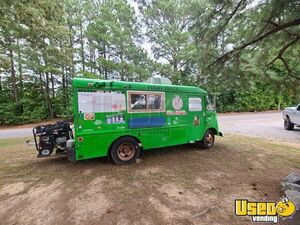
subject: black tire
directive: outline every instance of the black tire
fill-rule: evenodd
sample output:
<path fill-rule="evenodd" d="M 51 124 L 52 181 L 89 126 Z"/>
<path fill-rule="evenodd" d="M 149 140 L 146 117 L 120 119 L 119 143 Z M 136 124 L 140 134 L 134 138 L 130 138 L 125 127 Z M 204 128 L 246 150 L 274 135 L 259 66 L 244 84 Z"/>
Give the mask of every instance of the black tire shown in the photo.
<path fill-rule="evenodd" d="M 294 124 L 290 121 L 289 117 L 286 117 L 284 120 L 284 128 L 287 130 L 293 130 L 294 128 Z"/>
<path fill-rule="evenodd" d="M 200 143 L 201 148 L 208 149 L 212 148 L 214 146 L 215 136 L 214 131 L 210 129 L 206 131 L 204 136 L 201 142 Z"/>
<path fill-rule="evenodd" d="M 128 137 L 122 137 L 115 142 L 111 148 L 110 155 L 113 162 L 120 165 L 124 165 L 134 163 L 139 156 L 140 154 L 140 148 L 138 143 L 134 138 Z"/>

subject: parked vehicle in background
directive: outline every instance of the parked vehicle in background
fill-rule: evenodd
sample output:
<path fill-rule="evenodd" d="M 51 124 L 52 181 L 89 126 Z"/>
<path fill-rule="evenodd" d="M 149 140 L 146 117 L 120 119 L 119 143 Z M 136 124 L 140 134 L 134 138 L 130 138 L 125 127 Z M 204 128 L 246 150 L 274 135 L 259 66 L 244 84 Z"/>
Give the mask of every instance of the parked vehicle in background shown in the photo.
<path fill-rule="evenodd" d="M 284 128 L 287 130 L 293 130 L 295 125 L 300 125 L 300 103 L 298 106 L 294 107 L 288 107 L 284 109 L 283 114 L 284 124 Z"/>

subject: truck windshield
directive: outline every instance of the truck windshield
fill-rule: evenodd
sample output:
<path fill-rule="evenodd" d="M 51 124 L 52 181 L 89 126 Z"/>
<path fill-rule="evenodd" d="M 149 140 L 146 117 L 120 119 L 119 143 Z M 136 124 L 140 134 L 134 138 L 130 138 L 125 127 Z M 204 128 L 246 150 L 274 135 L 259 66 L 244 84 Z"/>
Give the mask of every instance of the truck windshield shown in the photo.
<path fill-rule="evenodd" d="M 208 96 L 206 97 L 207 103 L 207 110 L 210 111 L 214 111 L 215 109 L 215 103 L 211 100 L 212 98 L 211 97 L 213 96 Z"/>

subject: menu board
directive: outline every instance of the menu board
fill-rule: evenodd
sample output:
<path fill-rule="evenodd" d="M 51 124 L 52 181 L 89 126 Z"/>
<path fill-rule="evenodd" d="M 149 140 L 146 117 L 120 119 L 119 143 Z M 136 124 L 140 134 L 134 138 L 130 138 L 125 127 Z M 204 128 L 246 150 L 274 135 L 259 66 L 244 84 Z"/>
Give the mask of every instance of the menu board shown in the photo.
<path fill-rule="evenodd" d="M 126 110 L 126 106 L 125 95 L 121 93 L 117 92 L 78 92 L 78 102 L 79 112 L 83 113 L 92 112 L 117 112 L 121 111 Z"/>

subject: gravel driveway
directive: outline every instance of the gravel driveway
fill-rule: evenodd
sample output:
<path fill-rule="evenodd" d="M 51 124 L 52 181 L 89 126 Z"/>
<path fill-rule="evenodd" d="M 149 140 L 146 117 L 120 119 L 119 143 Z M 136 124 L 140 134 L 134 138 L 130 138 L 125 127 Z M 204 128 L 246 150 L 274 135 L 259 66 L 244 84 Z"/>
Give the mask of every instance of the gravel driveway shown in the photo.
<path fill-rule="evenodd" d="M 261 113 L 244 113 L 224 114 L 220 114 L 218 118 L 220 126 L 220 130 L 225 134 L 237 134 L 255 137 L 258 137 L 264 139 L 276 141 L 281 141 L 293 143 L 300 144 L 300 128 L 296 128 L 292 131 L 287 131 L 283 129 L 283 121 L 281 112 L 263 112 Z M 32 137 L 32 128 L 13 128 L 11 129 L 6 129 L 0 130 L 0 138 L 27 137 Z"/>
<path fill-rule="evenodd" d="M 300 144 L 300 128 L 296 128 L 292 131 L 284 130 L 283 125 L 283 120 L 281 112 L 263 112 L 259 113 L 243 113 L 227 114 L 219 115 L 218 119 L 219 121 L 220 130 L 226 135 L 226 133 L 231 134 L 237 134 L 255 137 L 257 137 L 268 140 L 288 142 L 296 144 Z"/>

